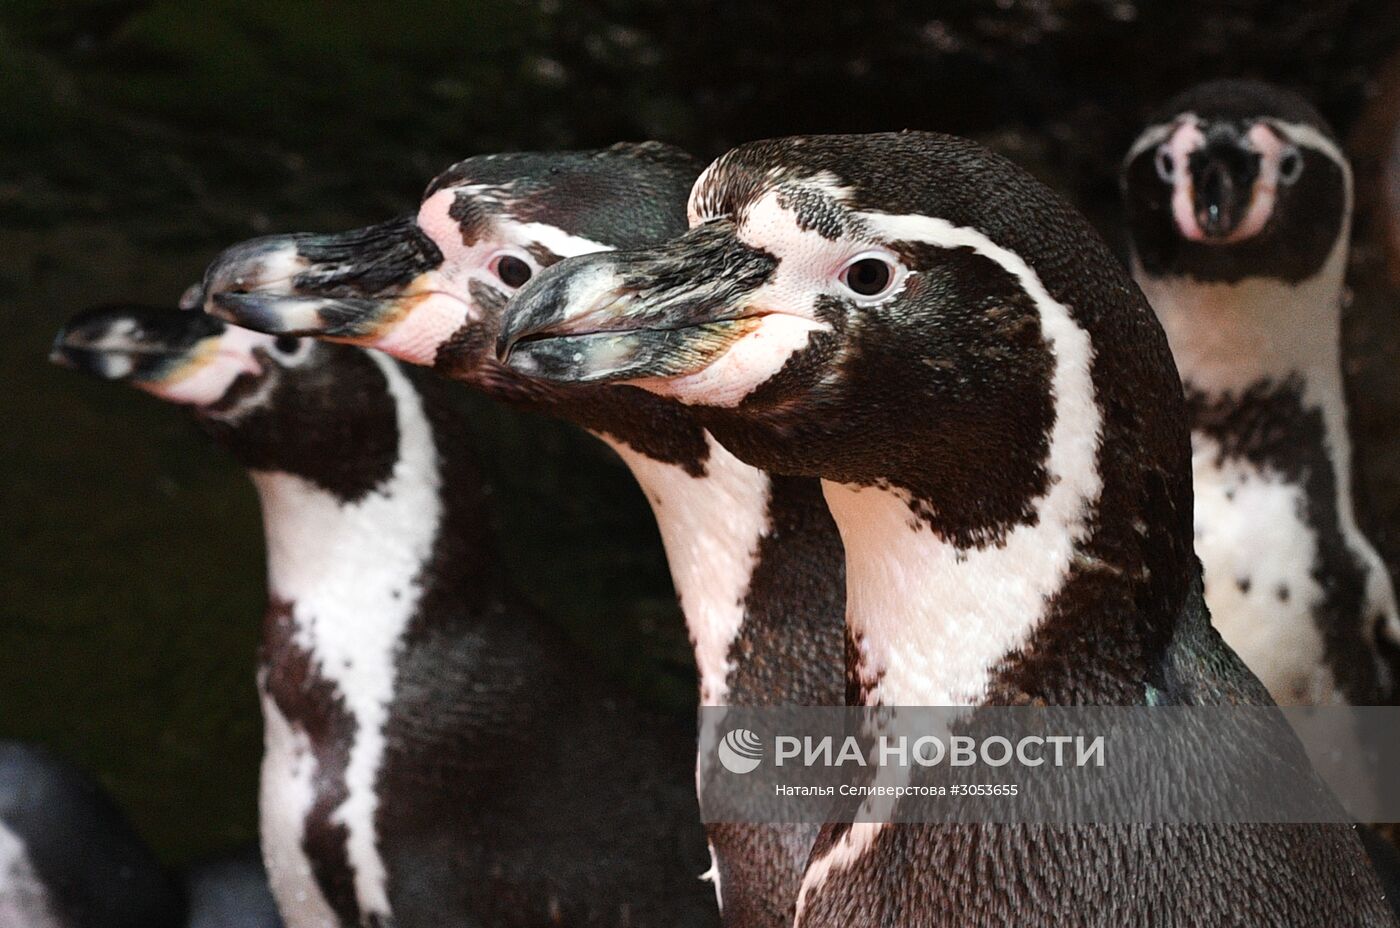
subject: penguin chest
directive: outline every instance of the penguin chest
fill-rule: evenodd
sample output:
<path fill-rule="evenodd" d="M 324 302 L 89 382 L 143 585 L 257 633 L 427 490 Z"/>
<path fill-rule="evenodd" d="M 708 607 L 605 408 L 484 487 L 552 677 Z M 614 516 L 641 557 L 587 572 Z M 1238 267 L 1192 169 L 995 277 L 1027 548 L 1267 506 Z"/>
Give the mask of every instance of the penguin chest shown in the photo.
<path fill-rule="evenodd" d="M 264 665 L 260 680 L 265 729 L 260 808 L 265 853 L 274 893 L 288 914 L 290 928 L 369 924 L 388 919 L 387 877 L 379 847 L 377 779 L 383 756 L 387 701 L 352 675 L 357 667 L 373 666 L 374 651 L 349 657 L 347 648 L 334 648 L 324 633 L 353 623 L 321 608 L 314 596 L 294 603 L 273 603 L 265 630 Z"/>
<path fill-rule="evenodd" d="M 0 925 L 30 928 L 64 928 L 50 903 L 48 892 L 35 869 L 22 839 L 0 824 Z"/>
<path fill-rule="evenodd" d="M 305 730 L 288 719 L 264 688 L 260 686 L 264 721 L 265 747 L 261 773 L 259 804 L 261 845 L 271 890 L 288 928 L 339 928 L 340 922 L 323 893 L 306 846 L 307 825 L 316 804 L 317 782 L 317 765 L 310 739 Z"/>
<path fill-rule="evenodd" d="M 1325 659 L 1325 643 L 1316 616 L 1326 594 L 1314 576 L 1319 553 L 1319 534 L 1306 520 L 1308 506 L 1304 488 L 1268 468 L 1241 458 L 1224 458 L 1216 441 L 1198 434 L 1193 435 L 1193 474 L 1195 490 L 1195 545 L 1204 569 L 1205 595 L 1214 625 L 1281 705 L 1333 704 L 1343 700 Z"/>

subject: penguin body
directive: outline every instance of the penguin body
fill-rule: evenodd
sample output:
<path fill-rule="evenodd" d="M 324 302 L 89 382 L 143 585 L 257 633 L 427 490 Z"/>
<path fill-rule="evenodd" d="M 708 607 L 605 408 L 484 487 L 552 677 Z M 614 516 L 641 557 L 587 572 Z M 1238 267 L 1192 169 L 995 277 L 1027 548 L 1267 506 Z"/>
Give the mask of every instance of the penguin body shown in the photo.
<path fill-rule="evenodd" d="M 185 872 L 183 886 L 159 863 L 107 792 L 92 778 L 44 748 L 18 741 L 0 741 L 0 924 L 8 928 L 281 928 L 256 851 L 214 858 Z"/>
<path fill-rule="evenodd" d="M 1185 92 L 1138 138 L 1123 166 L 1123 185 L 1133 252 L 1134 276 L 1163 324 L 1183 380 L 1192 429 L 1196 548 L 1205 566 L 1206 595 L 1214 624 L 1282 705 L 1375 704 L 1393 700 L 1400 625 L 1389 571 L 1356 524 L 1340 354 L 1340 317 L 1352 202 L 1351 169 L 1325 122 L 1307 103 L 1277 87 L 1225 80 Z"/>
<path fill-rule="evenodd" d="M 239 330 L 199 313 L 112 306 L 80 316 L 61 334 L 55 350 L 70 362 L 191 407 L 207 432 L 250 471 L 261 501 L 267 538 L 269 596 L 258 676 L 266 739 L 260 802 L 263 850 L 274 893 L 289 928 L 388 925 L 710 925 L 716 921 L 713 899 L 698 878 L 706 856 L 687 775 L 693 733 L 638 709 L 509 589 L 493 551 L 480 479 L 445 384 L 413 375 L 383 354 Z"/>
<path fill-rule="evenodd" d="M 43 749 L 16 741 L 0 743 L 0 924 L 22 928 L 152 928 L 182 925 L 183 907 L 178 888 L 117 807 L 96 782 Z"/>
<path fill-rule="evenodd" d="M 739 460 L 711 437 L 681 405 L 630 387 L 558 391 L 499 366 L 493 352 L 513 296 L 535 275 L 564 256 L 657 243 L 685 229 L 684 199 L 699 167 L 687 156 L 664 145 L 620 145 L 598 152 L 493 155 L 468 159 L 445 172 L 429 187 L 417 216 L 339 235 L 274 236 L 230 248 L 210 266 L 199 299 L 210 312 L 254 328 L 346 340 L 376 348 L 471 385 L 500 400 L 571 421 L 605 440 L 630 468 L 653 507 L 695 654 L 702 705 L 839 705 L 844 702 L 844 583 L 841 544 L 815 479 L 773 476 Z M 714 862 L 711 872 L 727 924 L 758 928 L 790 925 L 798 886 L 816 826 L 725 823 L 706 828 Z"/>
<path fill-rule="evenodd" d="M 660 247 L 577 257 L 547 270 L 517 300 L 500 351 L 508 367 L 555 384 L 634 383 L 683 401 L 741 459 L 776 472 L 820 477 L 847 555 L 848 671 L 867 705 L 1270 705 L 1267 693 L 1210 626 L 1192 545 L 1192 493 L 1185 411 L 1167 343 L 1141 295 L 1083 219 L 1025 172 L 965 139 L 913 132 L 867 136 L 799 137 L 746 144 L 710 165 L 691 192 L 691 232 Z M 1394 925 L 1355 832 L 1341 825 L 893 825 L 876 822 L 828 825 L 818 840 L 799 898 L 796 925 L 1314 925 Z"/>
<path fill-rule="evenodd" d="M 269 889 L 267 875 L 259 849 L 255 844 L 236 853 L 201 861 L 187 868 L 184 873 L 184 887 L 188 911 L 187 928 L 278 928 L 283 924 Z"/>

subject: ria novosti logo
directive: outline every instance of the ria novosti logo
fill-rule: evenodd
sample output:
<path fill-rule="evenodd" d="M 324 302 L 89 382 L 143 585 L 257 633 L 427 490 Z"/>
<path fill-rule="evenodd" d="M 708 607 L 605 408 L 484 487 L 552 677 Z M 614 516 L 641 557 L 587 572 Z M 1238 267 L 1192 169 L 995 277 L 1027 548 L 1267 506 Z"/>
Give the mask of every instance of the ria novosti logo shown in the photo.
<path fill-rule="evenodd" d="M 746 774 L 756 769 L 763 759 L 764 754 L 761 739 L 752 731 L 740 728 L 729 731 L 719 743 L 717 751 L 721 763 L 729 772 L 737 774 Z"/>

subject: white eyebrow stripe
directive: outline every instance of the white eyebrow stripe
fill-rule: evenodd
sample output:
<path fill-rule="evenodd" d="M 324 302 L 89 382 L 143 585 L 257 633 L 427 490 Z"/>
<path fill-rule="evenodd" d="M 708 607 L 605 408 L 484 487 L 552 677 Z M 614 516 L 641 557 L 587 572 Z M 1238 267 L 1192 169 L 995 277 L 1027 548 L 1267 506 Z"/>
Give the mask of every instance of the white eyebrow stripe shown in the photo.
<path fill-rule="evenodd" d="M 524 222 L 513 220 L 508 216 L 503 218 L 503 222 L 513 226 L 531 241 L 544 247 L 562 258 L 598 252 L 615 250 L 615 246 L 598 242 L 576 234 L 572 234 L 549 224 L 537 222 Z"/>
<path fill-rule="evenodd" d="M 1176 129 L 1188 119 L 1200 121 L 1194 114 L 1186 114 L 1186 119 L 1180 118 L 1175 119 L 1168 123 L 1157 124 L 1148 127 L 1138 136 L 1124 158 L 1122 164 L 1124 168 L 1143 152 L 1162 144 L 1173 134 Z"/>
<path fill-rule="evenodd" d="M 1259 121 L 1274 129 L 1288 141 L 1297 146 L 1310 148 L 1322 154 L 1337 163 L 1350 178 L 1349 159 L 1337 144 L 1315 127 L 1306 124 L 1290 122 L 1273 118 L 1266 118 Z"/>
<path fill-rule="evenodd" d="M 1339 146 L 1330 138 L 1313 126 L 1270 117 L 1262 117 L 1255 121 L 1269 126 L 1294 145 L 1313 149 L 1338 164 L 1348 176 L 1350 184 L 1350 172 L 1349 159 Z M 1149 126 L 1137 138 L 1122 161 L 1124 167 L 1144 151 L 1161 144 L 1182 124 L 1189 121 L 1199 126 L 1203 121 L 1195 112 L 1185 112 L 1170 122 Z"/>

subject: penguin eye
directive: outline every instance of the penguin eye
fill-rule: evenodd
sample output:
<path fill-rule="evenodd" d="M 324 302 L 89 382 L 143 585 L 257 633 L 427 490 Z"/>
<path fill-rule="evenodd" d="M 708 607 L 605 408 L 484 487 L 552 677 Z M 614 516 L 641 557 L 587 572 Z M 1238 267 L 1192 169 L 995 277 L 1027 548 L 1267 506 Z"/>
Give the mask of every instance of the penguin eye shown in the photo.
<path fill-rule="evenodd" d="M 493 264 L 493 271 L 500 280 L 510 288 L 519 288 L 529 281 L 533 275 L 533 270 L 527 262 L 517 256 L 509 254 L 505 254 L 498 257 Z"/>
<path fill-rule="evenodd" d="M 1174 182 L 1175 170 L 1174 158 L 1164 146 L 1159 148 L 1156 153 L 1154 163 L 1157 175 L 1162 181 L 1170 184 Z"/>
<path fill-rule="evenodd" d="M 1279 179 L 1282 184 L 1292 184 L 1298 180 L 1303 170 L 1303 160 L 1301 155 L 1296 149 L 1290 148 L 1281 153 L 1278 164 Z"/>
<path fill-rule="evenodd" d="M 896 269 L 888 259 L 878 256 L 865 255 L 858 257 L 849 263 L 841 273 L 840 278 L 845 287 L 858 296 L 869 298 L 882 296 L 891 290 L 896 277 Z"/>
<path fill-rule="evenodd" d="M 293 336 L 284 335 L 276 337 L 274 347 L 276 351 L 282 354 L 289 355 L 294 354 L 299 346 L 299 339 Z"/>

